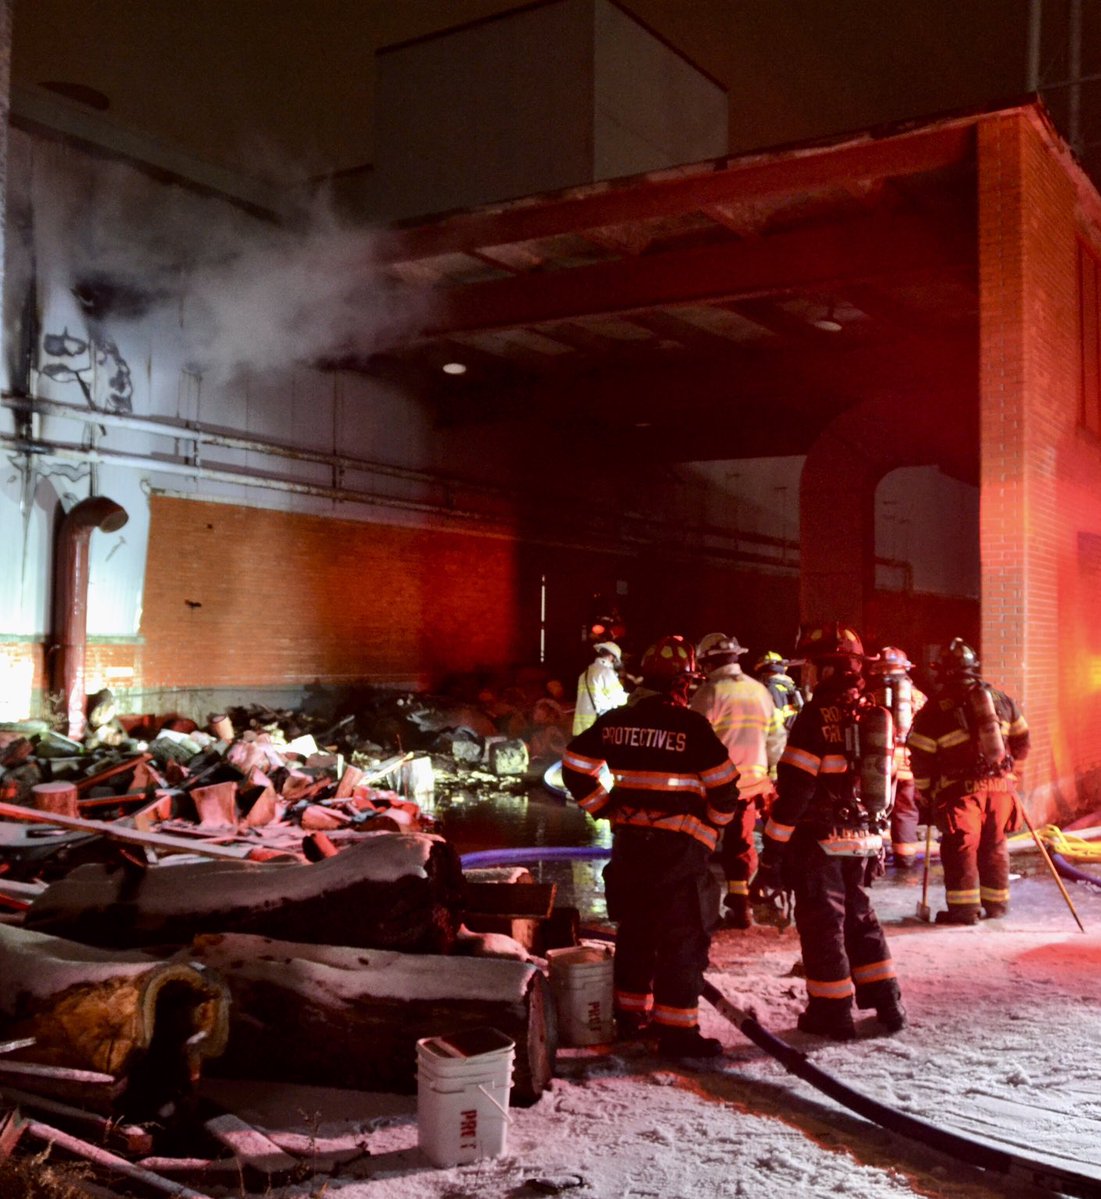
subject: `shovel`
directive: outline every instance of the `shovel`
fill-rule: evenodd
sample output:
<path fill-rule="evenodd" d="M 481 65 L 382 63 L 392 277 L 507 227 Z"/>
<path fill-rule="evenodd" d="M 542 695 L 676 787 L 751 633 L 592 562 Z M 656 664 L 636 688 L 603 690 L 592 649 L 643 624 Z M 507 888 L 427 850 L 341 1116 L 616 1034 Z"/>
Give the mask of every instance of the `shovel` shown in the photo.
<path fill-rule="evenodd" d="M 928 899 L 933 823 L 931 817 L 927 824 L 927 828 L 923 876 L 922 895 L 916 909 L 917 915 L 923 922 L 929 923 L 931 919 L 931 912 L 928 903 Z"/>

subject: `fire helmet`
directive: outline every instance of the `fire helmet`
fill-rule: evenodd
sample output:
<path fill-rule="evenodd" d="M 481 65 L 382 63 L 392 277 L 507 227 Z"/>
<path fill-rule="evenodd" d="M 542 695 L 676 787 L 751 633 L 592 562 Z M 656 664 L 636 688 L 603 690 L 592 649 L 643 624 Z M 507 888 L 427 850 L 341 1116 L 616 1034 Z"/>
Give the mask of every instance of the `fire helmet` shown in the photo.
<path fill-rule="evenodd" d="M 895 646 L 883 646 L 875 658 L 869 659 L 869 665 L 876 675 L 897 675 L 905 673 L 912 668 L 913 663 L 909 661 L 905 651 Z"/>
<path fill-rule="evenodd" d="M 667 688 L 674 680 L 683 677 L 688 678 L 699 677 L 694 646 L 680 635 L 669 635 L 661 638 L 648 648 L 642 657 L 640 668 L 644 684 L 659 690 Z"/>
<path fill-rule="evenodd" d="M 835 621 L 825 625 L 812 627 L 800 633 L 796 649 L 797 656 L 815 661 L 836 658 L 864 658 L 864 648 L 859 634 L 852 628 Z"/>
<path fill-rule="evenodd" d="M 768 651 L 757 660 L 754 666 L 754 672 L 782 673 L 791 663 L 775 651 Z"/>
<path fill-rule="evenodd" d="M 741 646 L 736 637 L 729 637 L 720 631 L 706 635 L 699 643 L 696 649 L 697 658 L 701 666 L 706 666 L 708 659 L 721 658 L 735 658 L 744 654 L 748 651 Z"/>
<path fill-rule="evenodd" d="M 622 652 L 620 648 L 616 643 L 609 641 L 596 643 L 593 647 L 594 653 L 598 656 L 606 655 L 613 658 L 618 662 L 622 662 Z"/>
<path fill-rule="evenodd" d="M 977 672 L 981 664 L 976 651 L 961 638 L 955 637 L 941 654 L 937 664 L 937 669 L 945 676 Z"/>

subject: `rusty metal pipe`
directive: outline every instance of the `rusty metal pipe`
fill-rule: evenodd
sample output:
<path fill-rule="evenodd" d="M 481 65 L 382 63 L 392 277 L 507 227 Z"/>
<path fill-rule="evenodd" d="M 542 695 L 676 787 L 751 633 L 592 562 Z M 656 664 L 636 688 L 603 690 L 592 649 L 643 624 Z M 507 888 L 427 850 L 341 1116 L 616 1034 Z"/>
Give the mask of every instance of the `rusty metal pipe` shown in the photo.
<path fill-rule="evenodd" d="M 54 635 L 52 672 L 53 690 L 60 692 L 66 716 L 68 736 L 78 740 L 83 734 L 85 725 L 85 662 L 90 538 L 93 531 L 115 532 L 128 522 L 128 514 L 120 505 L 105 497 L 93 496 L 80 501 L 65 515 L 58 530 L 55 557 L 54 600 Z"/>

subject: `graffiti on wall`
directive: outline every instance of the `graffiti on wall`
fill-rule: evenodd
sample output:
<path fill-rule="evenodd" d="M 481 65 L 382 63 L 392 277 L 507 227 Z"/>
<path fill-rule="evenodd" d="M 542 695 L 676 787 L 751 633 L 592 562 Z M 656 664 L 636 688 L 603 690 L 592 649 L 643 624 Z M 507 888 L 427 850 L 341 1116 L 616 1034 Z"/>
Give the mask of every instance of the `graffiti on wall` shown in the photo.
<path fill-rule="evenodd" d="M 42 343 L 43 364 L 39 367 L 42 374 L 58 382 L 74 382 L 79 386 L 91 410 L 127 414 L 132 412 L 133 388 L 130 368 L 113 339 L 102 333 L 91 333 L 86 338 L 71 334 L 66 326 L 60 333 L 45 333 Z"/>

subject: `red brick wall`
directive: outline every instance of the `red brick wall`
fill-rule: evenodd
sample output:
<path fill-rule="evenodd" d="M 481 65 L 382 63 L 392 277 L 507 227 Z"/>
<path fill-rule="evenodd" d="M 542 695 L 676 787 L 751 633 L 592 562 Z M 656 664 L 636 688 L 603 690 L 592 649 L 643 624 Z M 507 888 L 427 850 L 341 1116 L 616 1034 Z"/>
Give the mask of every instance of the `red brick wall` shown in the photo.
<path fill-rule="evenodd" d="M 281 687 L 310 682 L 368 681 L 382 684 L 433 683 L 447 673 L 510 665 L 518 655 L 514 541 L 506 538 L 355 522 L 263 509 L 153 497 L 142 623 L 141 688 Z"/>
<path fill-rule="evenodd" d="M 47 641 L 19 638 L 0 642 L 0 684 L 5 688 L 2 720 L 50 717 L 50 681 L 47 675 Z M 85 649 L 84 674 L 88 692 L 92 693 L 105 686 L 119 694 L 128 691 L 133 685 L 140 648 L 134 639 L 88 637 Z"/>
<path fill-rule="evenodd" d="M 1080 533 L 1101 533 L 1101 455 L 1096 437 L 1079 427 L 1080 354 L 1077 239 L 1082 219 L 1077 188 L 1064 150 L 1038 119 L 1021 112 L 989 118 L 978 129 L 981 347 L 981 447 L 982 652 L 985 673 L 1020 699 L 1033 730 L 1034 750 L 1026 774 L 1030 808 L 1036 818 L 1059 818 L 1097 806 L 1096 778 L 1101 764 L 1101 704 L 1089 681 L 1091 637 L 1096 652 L 1096 597 L 1084 594 L 1091 572 L 1082 568 Z"/>

